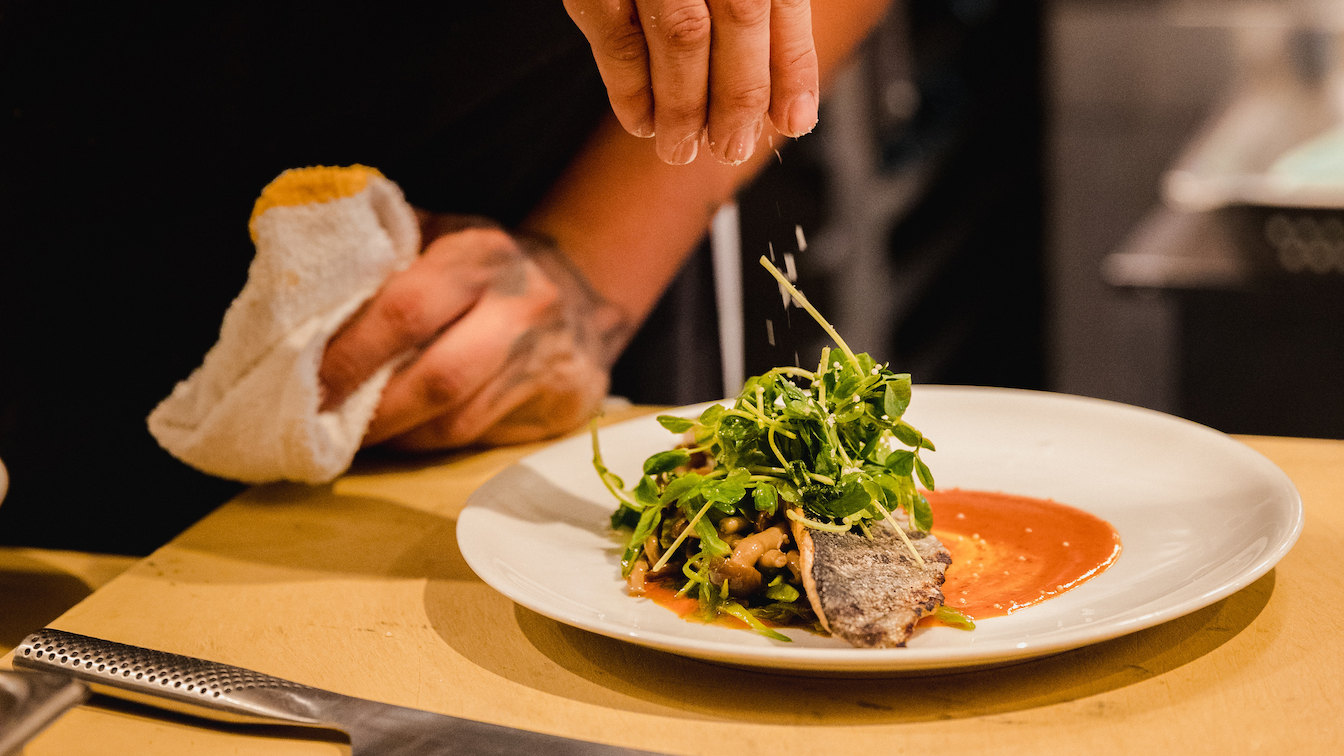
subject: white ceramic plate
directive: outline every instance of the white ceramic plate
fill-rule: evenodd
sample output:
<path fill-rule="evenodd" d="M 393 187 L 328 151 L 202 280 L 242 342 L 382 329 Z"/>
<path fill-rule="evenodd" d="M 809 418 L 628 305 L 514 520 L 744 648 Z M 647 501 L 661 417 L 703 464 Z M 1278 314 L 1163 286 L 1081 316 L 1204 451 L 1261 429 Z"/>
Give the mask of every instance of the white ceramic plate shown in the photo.
<path fill-rule="evenodd" d="M 938 445 L 929 459 L 940 487 L 998 491 L 1057 500 L 1087 510 L 1111 522 L 1122 536 L 1123 554 L 1109 570 L 1070 592 L 1009 616 L 982 620 L 972 633 L 945 627 L 919 628 L 905 649 L 854 649 L 841 641 L 794 629 L 791 643 L 777 642 L 751 632 L 688 622 L 648 600 L 627 597 L 619 572 L 619 546 L 607 529 L 615 504 L 592 469 L 590 439 L 585 435 L 561 441 L 520 461 L 483 485 L 470 498 L 456 528 L 459 545 L 469 565 L 487 583 L 521 605 L 558 621 L 603 635 L 679 654 L 733 665 L 828 673 L 904 672 L 1002 664 L 1087 645 L 1162 623 L 1206 606 L 1245 587 L 1272 568 L 1293 545 L 1303 525 L 1302 501 L 1286 475 L 1259 453 L 1217 431 L 1164 414 L 1115 403 L 1056 394 L 989 388 L 917 386 L 906 418 Z M 647 455 L 671 447 L 676 439 L 649 416 L 602 429 L 600 437 L 606 464 L 632 486 Z M 703 407 L 688 407 L 674 413 L 694 417 Z"/>

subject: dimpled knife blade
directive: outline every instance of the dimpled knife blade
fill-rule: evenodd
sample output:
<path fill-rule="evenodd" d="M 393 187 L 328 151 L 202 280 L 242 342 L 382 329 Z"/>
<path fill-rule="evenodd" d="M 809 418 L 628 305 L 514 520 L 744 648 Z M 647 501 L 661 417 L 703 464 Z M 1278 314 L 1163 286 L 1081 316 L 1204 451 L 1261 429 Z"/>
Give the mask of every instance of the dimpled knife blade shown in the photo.
<path fill-rule="evenodd" d="M 281 724 L 340 730 L 350 736 L 352 756 L 505 756 L 513 754 L 546 754 L 558 756 L 657 756 L 648 752 L 558 737 L 356 698 L 233 666 L 117 643 L 47 628 L 27 637 L 13 653 L 14 667 L 64 674 L 85 682 L 93 691 L 176 712 L 228 723 Z"/>

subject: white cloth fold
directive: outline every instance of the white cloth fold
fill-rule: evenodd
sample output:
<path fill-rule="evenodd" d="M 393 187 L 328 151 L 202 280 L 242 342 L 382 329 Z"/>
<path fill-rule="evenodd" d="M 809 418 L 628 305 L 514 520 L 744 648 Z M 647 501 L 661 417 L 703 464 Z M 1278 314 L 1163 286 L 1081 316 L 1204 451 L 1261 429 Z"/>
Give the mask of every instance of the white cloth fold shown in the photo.
<path fill-rule="evenodd" d="M 416 217 L 397 186 L 372 169 L 356 166 L 348 168 L 311 168 L 288 171 L 266 188 L 256 206 L 251 225 L 257 251 L 245 286 L 224 315 L 220 338 L 195 371 L 148 416 L 149 430 L 164 448 L 183 461 L 207 473 L 251 483 L 285 480 L 315 483 L 327 482 L 349 467 L 395 364 L 385 364 L 334 411 L 318 412 L 322 399 L 318 371 L 327 341 L 391 274 L 411 264 L 421 245 Z"/>

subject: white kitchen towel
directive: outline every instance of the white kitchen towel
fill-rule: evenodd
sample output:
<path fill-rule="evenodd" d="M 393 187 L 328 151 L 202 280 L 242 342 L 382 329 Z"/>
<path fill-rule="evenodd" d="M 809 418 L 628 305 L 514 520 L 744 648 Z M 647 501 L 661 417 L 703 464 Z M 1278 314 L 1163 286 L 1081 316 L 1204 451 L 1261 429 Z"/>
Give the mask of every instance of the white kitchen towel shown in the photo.
<path fill-rule="evenodd" d="M 161 445 L 179 459 L 209 474 L 254 483 L 283 480 L 317 483 L 328 482 L 349 467 L 395 364 L 387 363 L 336 409 L 319 413 L 322 396 L 317 374 L 327 341 L 392 273 L 406 267 L 417 257 L 420 243 L 417 219 L 398 187 L 375 170 L 360 165 L 343 168 L 319 167 L 288 170 L 264 189 L 255 206 L 249 228 L 257 251 L 243 289 L 224 315 L 220 338 L 197 369 L 154 409 L 147 420 L 151 432 Z"/>

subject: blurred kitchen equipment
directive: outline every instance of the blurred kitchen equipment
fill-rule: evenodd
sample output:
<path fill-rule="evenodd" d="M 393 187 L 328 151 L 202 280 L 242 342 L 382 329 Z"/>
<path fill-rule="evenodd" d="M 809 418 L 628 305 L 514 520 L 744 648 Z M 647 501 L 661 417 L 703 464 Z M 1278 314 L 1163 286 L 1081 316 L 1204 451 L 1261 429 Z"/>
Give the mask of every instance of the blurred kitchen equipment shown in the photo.
<path fill-rule="evenodd" d="M 1344 2 L 1301 0 L 1294 2 L 1184 2 L 1172 6 L 1176 24 L 1225 27 L 1235 39 L 1238 81 L 1228 102 L 1193 139 L 1163 179 L 1164 207 L 1155 211 L 1121 250 L 1106 259 L 1102 274 L 1113 285 L 1166 288 L 1221 288 L 1240 285 L 1255 275 L 1344 274 Z"/>
<path fill-rule="evenodd" d="M 1337 387 L 1344 378 L 1344 2 L 1316 0 L 1261 2 L 1180 2 L 1169 5 L 1173 23 L 1222 28 L 1234 42 L 1236 74 L 1230 97 L 1189 143 L 1164 176 L 1162 202 L 1102 264 L 1101 275 L 1111 285 L 1160 292 L 1176 306 L 1179 333 L 1172 363 L 1178 390 L 1176 413 L 1228 432 L 1310 436 L 1344 437 L 1344 397 Z"/>

